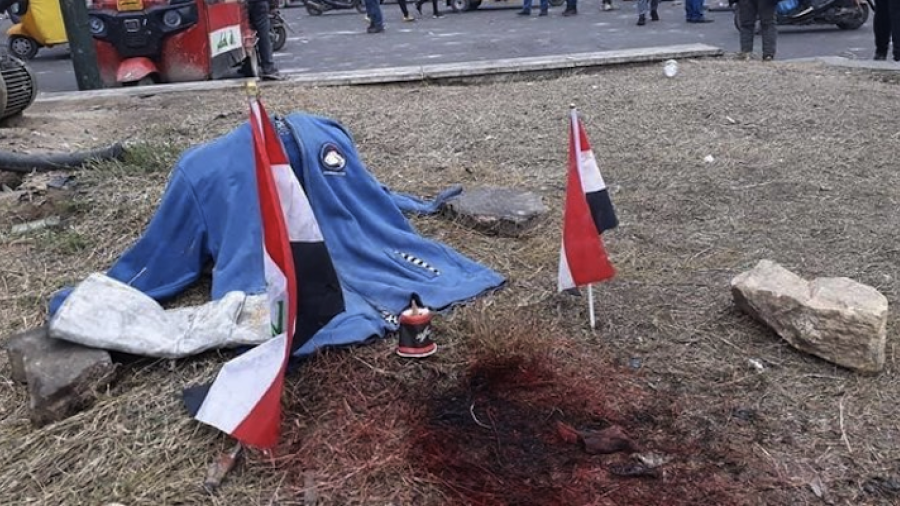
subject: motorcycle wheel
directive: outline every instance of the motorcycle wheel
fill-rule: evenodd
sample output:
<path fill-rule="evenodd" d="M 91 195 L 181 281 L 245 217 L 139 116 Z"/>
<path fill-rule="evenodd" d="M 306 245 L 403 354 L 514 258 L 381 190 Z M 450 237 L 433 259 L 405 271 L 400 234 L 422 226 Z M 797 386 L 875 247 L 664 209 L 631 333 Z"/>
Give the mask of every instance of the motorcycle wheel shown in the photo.
<path fill-rule="evenodd" d="M 39 49 L 39 46 L 35 40 L 22 36 L 11 36 L 8 41 L 8 49 L 13 55 L 23 60 L 29 60 L 35 57 Z"/>
<path fill-rule="evenodd" d="M 287 38 L 287 32 L 284 26 L 272 26 L 270 31 L 270 35 L 272 44 L 273 51 L 279 51 L 285 46 Z"/>
<path fill-rule="evenodd" d="M 366 13 L 366 8 L 365 3 L 363 0 L 359 0 L 355 2 L 355 7 L 358 13 Z"/>
<path fill-rule="evenodd" d="M 455 12 L 462 12 L 466 11 L 471 10 L 472 6 L 470 0 L 450 0 L 450 5 L 451 9 Z"/>
<path fill-rule="evenodd" d="M 842 30 L 856 30 L 865 24 L 868 19 L 869 13 L 869 9 L 868 5 L 863 3 L 858 6 L 859 8 L 858 12 L 856 16 L 845 21 L 836 24 L 837 27 Z"/>
<path fill-rule="evenodd" d="M 323 12 L 324 11 L 315 5 L 309 2 L 308 1 L 305 5 L 307 11 L 309 15 L 313 16 L 317 16 L 322 15 Z"/>
<path fill-rule="evenodd" d="M 558 7 L 563 5 L 564 3 L 565 5 L 565 0 L 549 0 L 550 5 L 554 7 Z"/>

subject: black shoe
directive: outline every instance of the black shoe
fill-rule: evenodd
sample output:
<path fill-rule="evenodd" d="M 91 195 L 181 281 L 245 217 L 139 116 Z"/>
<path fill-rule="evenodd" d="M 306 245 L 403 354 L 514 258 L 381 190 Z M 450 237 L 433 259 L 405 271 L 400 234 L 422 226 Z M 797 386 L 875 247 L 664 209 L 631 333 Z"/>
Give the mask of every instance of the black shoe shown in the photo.
<path fill-rule="evenodd" d="M 367 28 L 367 33 L 372 34 L 380 33 L 384 32 L 384 26 L 382 25 L 372 25 Z"/>
<path fill-rule="evenodd" d="M 562 14 L 562 16 L 567 17 L 577 15 L 577 9 L 566 9 Z"/>
<path fill-rule="evenodd" d="M 282 79 L 280 72 L 275 67 L 265 70 L 261 70 L 260 74 L 260 78 L 265 81 L 278 81 Z"/>
<path fill-rule="evenodd" d="M 548 16 L 548 11 L 540 11 L 539 15 L 540 17 L 547 16 Z"/>
<path fill-rule="evenodd" d="M 876 52 L 873 58 L 873 60 L 880 61 L 884 61 L 888 58 L 886 52 L 882 53 L 883 52 Z"/>
<path fill-rule="evenodd" d="M 685 20 L 689 23 L 699 24 L 706 23 L 712 23 L 714 20 L 707 18 L 699 18 L 697 19 L 691 19 Z"/>
<path fill-rule="evenodd" d="M 531 15 L 530 11 L 522 10 L 518 12 L 517 11 L 517 15 L 524 16 L 529 16 Z"/>
<path fill-rule="evenodd" d="M 650 14 L 651 14 L 651 21 L 659 21 L 660 19 L 657 11 L 656 10 L 652 10 Z"/>
<path fill-rule="evenodd" d="M 637 22 L 637 26 L 644 26 L 646 23 L 646 16 L 642 14 L 640 14 Z"/>

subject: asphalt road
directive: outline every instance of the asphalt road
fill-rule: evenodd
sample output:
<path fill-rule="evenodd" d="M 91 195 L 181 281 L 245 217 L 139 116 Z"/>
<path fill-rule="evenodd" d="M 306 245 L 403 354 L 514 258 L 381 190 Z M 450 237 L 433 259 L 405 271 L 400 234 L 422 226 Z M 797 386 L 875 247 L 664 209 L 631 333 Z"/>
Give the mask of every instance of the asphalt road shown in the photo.
<path fill-rule="evenodd" d="M 738 47 L 738 34 L 733 25 L 731 12 L 715 10 L 708 13 L 714 24 L 685 24 L 683 4 L 667 0 L 660 5 L 661 20 L 637 28 L 633 1 L 615 0 L 618 10 L 601 12 L 598 0 L 581 0 L 578 16 L 566 18 L 561 17 L 562 7 L 552 8 L 550 16 L 525 18 L 514 14 L 521 2 L 484 0 L 483 7 L 476 11 L 453 13 L 446 8 L 446 17 L 432 20 L 429 3 L 423 7 L 424 16 L 413 23 L 402 23 L 399 7 L 392 3 L 383 5 L 386 23 L 386 33 L 372 35 L 365 33 L 364 15 L 348 10 L 332 11 L 313 18 L 301 7 L 285 9 L 285 16 L 292 30 L 285 48 L 276 55 L 276 62 L 282 72 L 291 73 L 350 70 L 435 63 L 449 63 L 694 43 L 705 43 L 735 52 Z M 873 52 L 872 17 L 865 25 L 856 31 L 844 31 L 831 26 L 811 27 L 779 27 L 777 59 L 788 59 L 818 56 L 839 56 L 869 58 Z M 30 64 L 38 76 L 40 90 L 46 92 L 77 90 L 67 48 L 63 46 L 42 50 Z M 8 21 L 0 21 L 3 45 Z"/>

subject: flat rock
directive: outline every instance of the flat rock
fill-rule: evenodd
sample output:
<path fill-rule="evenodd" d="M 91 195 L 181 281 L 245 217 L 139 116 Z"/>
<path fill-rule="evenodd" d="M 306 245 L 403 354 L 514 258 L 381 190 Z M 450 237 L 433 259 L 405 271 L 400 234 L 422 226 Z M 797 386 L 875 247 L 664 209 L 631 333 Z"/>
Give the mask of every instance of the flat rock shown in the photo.
<path fill-rule="evenodd" d="M 864 373 L 877 373 L 883 369 L 885 360 L 886 326 L 888 306 L 887 298 L 875 289 L 847 278 L 817 278 L 810 283 L 771 260 L 762 260 L 756 267 L 737 276 L 731 282 L 732 295 L 737 306 L 750 315 L 769 326 L 780 336 L 796 348 L 847 368 Z"/>
<path fill-rule="evenodd" d="M 465 192 L 445 204 L 445 210 L 465 225 L 486 233 L 510 237 L 519 237 L 535 227 L 547 210 L 540 196 L 532 192 L 506 188 L 486 187 Z"/>
<path fill-rule="evenodd" d="M 16 382 L 27 383 L 30 399 L 30 417 L 33 424 L 40 426 L 61 420 L 82 410 L 93 402 L 97 389 L 103 387 L 112 379 L 114 367 L 108 352 L 48 337 L 46 326 L 12 336 L 5 347 L 7 351 L 12 371 L 12 377 Z"/>

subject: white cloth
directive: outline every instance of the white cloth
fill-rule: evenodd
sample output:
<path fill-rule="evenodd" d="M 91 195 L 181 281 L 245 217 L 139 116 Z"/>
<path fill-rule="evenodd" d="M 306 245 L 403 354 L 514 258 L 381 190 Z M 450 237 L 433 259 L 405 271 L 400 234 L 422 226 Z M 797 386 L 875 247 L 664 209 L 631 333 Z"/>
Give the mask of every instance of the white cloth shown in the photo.
<path fill-rule="evenodd" d="M 211 349 L 260 344 L 271 338 L 268 310 L 265 294 L 250 296 L 238 291 L 230 292 L 220 299 L 202 305 L 166 310 L 154 300 L 140 291 L 100 273 L 94 273 L 81 282 L 64 302 L 49 324 L 49 336 L 91 347 L 151 357 L 178 358 L 189 356 Z"/>

